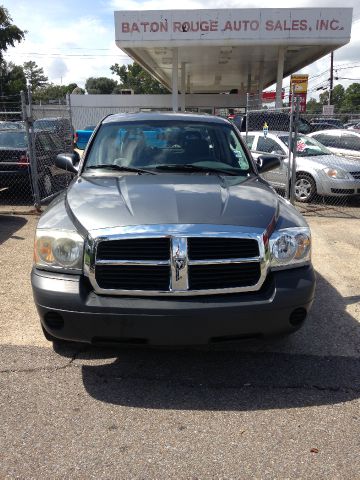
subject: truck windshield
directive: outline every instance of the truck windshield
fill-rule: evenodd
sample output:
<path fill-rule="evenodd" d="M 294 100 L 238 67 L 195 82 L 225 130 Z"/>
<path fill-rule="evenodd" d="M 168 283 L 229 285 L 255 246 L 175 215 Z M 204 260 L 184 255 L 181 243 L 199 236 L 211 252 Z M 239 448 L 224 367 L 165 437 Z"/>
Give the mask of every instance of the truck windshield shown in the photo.
<path fill-rule="evenodd" d="M 253 172 L 252 167 L 243 148 L 241 141 L 234 130 L 230 125 L 223 124 L 182 121 L 162 121 L 136 122 L 123 122 L 103 124 L 97 134 L 92 145 L 86 162 L 85 169 L 92 168 L 98 165 L 117 165 L 123 167 L 134 167 L 157 171 L 162 171 L 161 167 L 168 166 L 175 170 L 178 165 L 179 170 L 193 172 L 197 170 L 189 168 L 189 164 L 199 167 L 197 171 L 213 170 L 217 169 L 234 173 L 238 172 L 242 175 L 247 172 Z M 187 166 L 185 170 L 181 168 Z"/>

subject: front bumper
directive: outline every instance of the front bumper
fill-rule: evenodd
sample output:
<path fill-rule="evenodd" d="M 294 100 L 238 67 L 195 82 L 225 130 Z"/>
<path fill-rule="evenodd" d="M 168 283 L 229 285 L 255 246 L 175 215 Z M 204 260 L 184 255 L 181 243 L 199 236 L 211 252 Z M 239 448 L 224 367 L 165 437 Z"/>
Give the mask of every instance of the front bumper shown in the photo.
<path fill-rule="evenodd" d="M 102 296 L 95 294 L 86 278 L 82 276 L 58 274 L 32 269 L 32 284 L 34 297 L 43 327 L 53 336 L 61 339 L 98 344 L 115 343 L 126 344 L 173 345 L 198 345 L 256 336 L 280 334 L 297 330 L 301 325 L 313 301 L 315 286 L 315 276 L 312 266 L 274 272 L 270 274 L 260 291 L 248 293 L 177 298 L 151 297 L 122 297 Z"/>
<path fill-rule="evenodd" d="M 360 180 L 354 179 L 331 179 L 328 177 L 319 179 L 316 180 L 317 188 L 317 192 L 319 195 L 332 196 L 341 196 L 360 195 Z"/>

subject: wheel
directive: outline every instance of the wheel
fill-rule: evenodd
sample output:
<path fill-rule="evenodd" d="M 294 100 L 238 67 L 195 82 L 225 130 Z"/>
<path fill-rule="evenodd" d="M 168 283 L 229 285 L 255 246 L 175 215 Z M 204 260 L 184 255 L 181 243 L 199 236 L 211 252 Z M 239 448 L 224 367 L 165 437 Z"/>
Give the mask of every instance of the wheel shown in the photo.
<path fill-rule="evenodd" d="M 315 196 L 316 192 L 316 185 L 314 179 L 309 175 L 304 173 L 300 173 L 296 175 L 295 190 L 295 197 L 296 201 L 303 203 L 307 203 Z"/>

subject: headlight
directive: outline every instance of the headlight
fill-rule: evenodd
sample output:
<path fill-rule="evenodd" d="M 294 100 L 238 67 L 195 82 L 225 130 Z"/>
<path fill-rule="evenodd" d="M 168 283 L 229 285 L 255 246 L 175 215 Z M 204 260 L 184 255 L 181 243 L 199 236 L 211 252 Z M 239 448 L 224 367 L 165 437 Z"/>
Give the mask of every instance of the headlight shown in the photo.
<path fill-rule="evenodd" d="M 291 267 L 301 266 L 310 262 L 311 258 L 311 236 L 310 229 L 306 227 L 299 227 L 297 228 L 291 228 L 275 231 L 270 238 L 270 245 L 271 265 L 272 269 L 293 268 Z"/>
<path fill-rule="evenodd" d="M 331 178 L 338 179 L 345 179 L 349 178 L 349 176 L 347 172 L 340 168 L 325 168 L 324 171 L 327 176 Z"/>
<path fill-rule="evenodd" d="M 75 232 L 70 231 L 44 230 L 38 230 L 36 233 L 34 251 L 34 260 L 36 267 L 69 273 L 80 273 L 82 270 L 84 241 L 82 237 Z"/>

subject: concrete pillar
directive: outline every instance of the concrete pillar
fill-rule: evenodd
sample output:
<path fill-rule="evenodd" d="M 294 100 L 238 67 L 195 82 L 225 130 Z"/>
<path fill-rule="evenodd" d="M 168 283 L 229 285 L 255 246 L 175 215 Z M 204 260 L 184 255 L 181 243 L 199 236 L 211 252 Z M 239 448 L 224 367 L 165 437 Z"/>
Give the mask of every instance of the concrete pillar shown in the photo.
<path fill-rule="evenodd" d="M 278 50 L 278 56 L 277 75 L 276 94 L 275 107 L 278 108 L 282 108 L 282 87 L 284 68 L 285 51 L 285 47 L 280 46 Z"/>
<path fill-rule="evenodd" d="M 259 66 L 259 70 L 258 89 L 259 96 L 258 100 L 259 108 L 263 107 L 262 106 L 262 94 L 264 87 L 264 61 L 263 58 L 260 62 Z"/>
<path fill-rule="evenodd" d="M 172 108 L 174 112 L 178 112 L 179 103 L 178 92 L 178 49 L 176 46 L 173 50 L 172 74 Z"/>
<path fill-rule="evenodd" d="M 183 62 L 181 64 L 181 111 L 184 112 L 185 110 L 185 104 L 186 84 L 186 64 L 187 63 Z"/>

